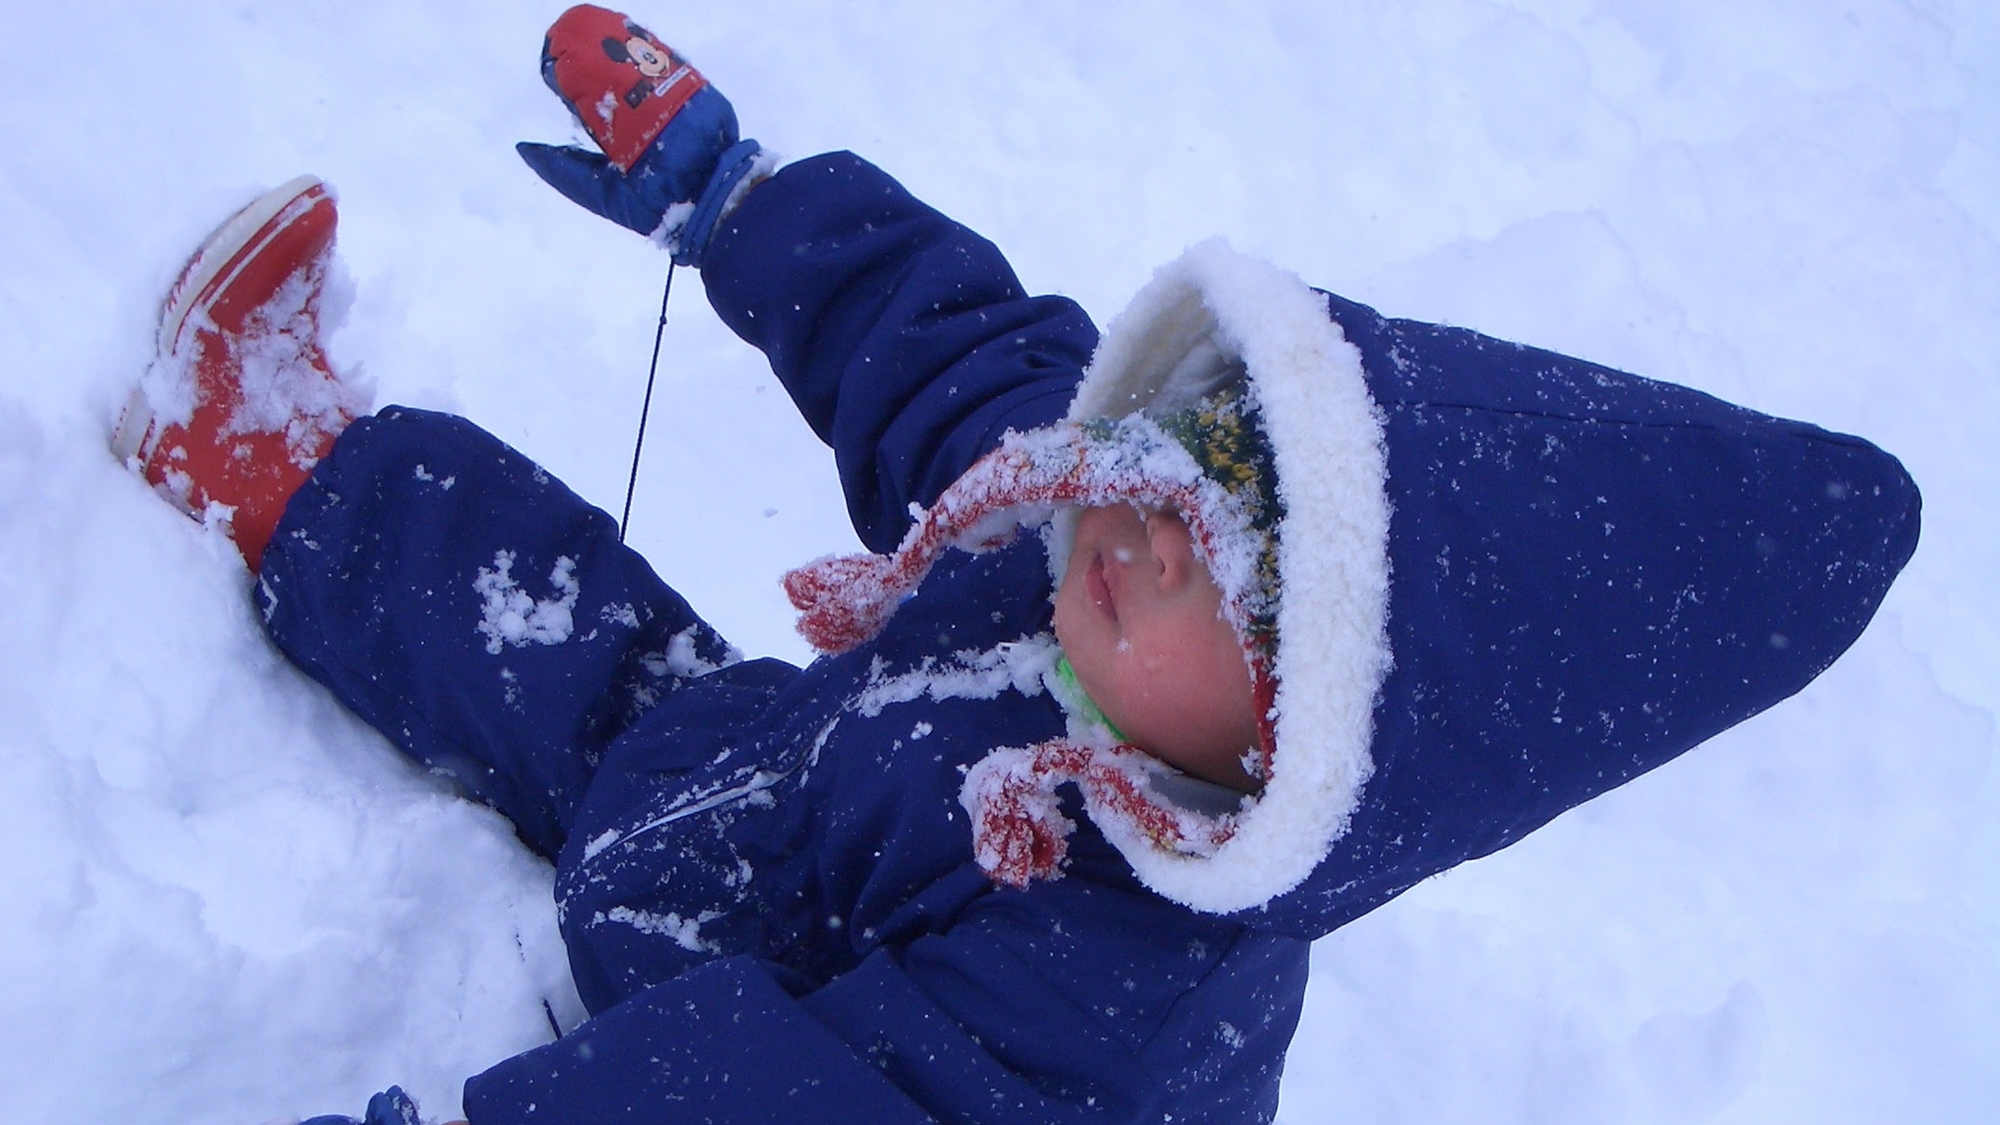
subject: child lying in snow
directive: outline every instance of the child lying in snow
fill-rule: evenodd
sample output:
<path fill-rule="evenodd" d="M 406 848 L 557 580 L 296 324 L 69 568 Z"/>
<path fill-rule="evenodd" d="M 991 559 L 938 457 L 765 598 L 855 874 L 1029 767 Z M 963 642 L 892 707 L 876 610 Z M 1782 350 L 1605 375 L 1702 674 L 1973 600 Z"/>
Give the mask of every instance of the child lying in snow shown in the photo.
<path fill-rule="evenodd" d="M 554 861 L 561 924 L 589 1021 L 466 1082 L 470 1121 L 1267 1121 L 1304 991 L 1308 943 L 1437 872 L 1495 849 L 1798 690 L 1854 641 L 1916 543 L 1919 497 L 1896 461 L 1861 440 L 1745 411 L 1699 393 L 1454 329 L 1389 319 L 1212 243 L 1165 267 L 1101 339 L 1078 307 L 1024 294 L 998 251 L 847 153 L 773 168 L 711 85 L 623 16 L 584 6 L 551 28 L 543 69 L 604 153 L 523 145 L 529 164 L 572 200 L 662 241 L 703 280 L 720 316 L 764 355 L 836 459 L 856 530 L 877 556 L 816 561 L 786 578 L 808 636 L 828 654 L 804 669 L 738 655 L 618 540 L 613 521 L 464 420 L 399 407 L 362 417 L 318 346 L 318 287 L 331 252 L 335 205 L 316 180 L 294 181 L 231 220 L 198 252 L 169 300 L 156 364 L 117 441 L 153 483 L 185 509 L 233 528 L 273 641 L 398 746 L 509 816 L 528 845 Z M 414 1112 L 385 1095 L 370 1120 Z"/>

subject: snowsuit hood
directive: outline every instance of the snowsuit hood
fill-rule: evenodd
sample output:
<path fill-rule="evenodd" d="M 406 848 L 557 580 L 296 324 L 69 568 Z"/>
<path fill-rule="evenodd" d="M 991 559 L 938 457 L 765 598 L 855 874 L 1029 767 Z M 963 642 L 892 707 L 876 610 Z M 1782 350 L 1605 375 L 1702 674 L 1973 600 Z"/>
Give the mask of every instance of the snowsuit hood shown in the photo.
<path fill-rule="evenodd" d="M 1259 591 L 1244 566 L 1217 565 L 1219 542 L 1254 538 L 1238 519 L 1222 533 L 1200 536 L 1227 607 L 1237 608 L 1239 637 L 1247 627 L 1240 609 L 1269 596 L 1276 643 L 1268 666 L 1256 668 L 1264 741 L 1264 789 L 1230 817 L 1228 837 L 1205 856 L 1122 841 L 1120 848 L 1149 887 L 1198 910 L 1225 913 L 1261 905 L 1303 881 L 1347 824 L 1370 772 L 1371 707 L 1390 659 L 1387 632 L 1389 506 L 1381 425 L 1363 378 L 1361 357 L 1327 316 L 1324 299 L 1293 275 L 1210 240 L 1163 268 L 1110 325 L 1069 413 L 1077 421 L 1134 413 L 1157 417 L 1182 411 L 1219 390 L 1239 388 L 1253 405 L 1269 449 L 1281 508 L 1273 531 L 1278 577 L 1276 590 Z M 1073 510 L 1053 521 L 1049 555 L 1059 580 L 1075 519 Z M 1206 524 L 1228 520 L 1209 503 Z"/>
<path fill-rule="evenodd" d="M 1000 747 L 969 772 L 964 793 L 981 865 L 1000 883 L 1058 875 L 1072 823 L 1061 813 L 1057 787 L 1075 782 L 1091 818 L 1151 890 L 1204 913 L 1254 912 L 1256 922 L 1303 938 L 1325 933 L 1434 872 L 1488 851 L 1800 689 L 1856 638 L 1915 544 L 1918 498 L 1898 463 L 1865 442 L 1743 410 L 1689 390 L 1454 329 L 1389 320 L 1212 240 L 1163 268 L 1109 327 L 1062 423 L 1006 439 L 916 517 L 893 555 L 819 560 L 787 577 L 807 638 L 834 652 L 872 636 L 946 546 L 986 551 L 1025 524 L 1040 525 L 1059 585 L 1078 507 L 1123 502 L 1180 509 L 1246 648 L 1261 712 L 1263 790 L 1237 804 L 1182 800 L 1189 781 L 1137 748 L 1084 733 L 1032 747 Z M 1243 508 L 1159 424 L 1221 393 L 1249 401 L 1273 463 L 1280 511 L 1266 545 Z M 1352 832 L 1369 784 L 1387 762 L 1399 775 L 1369 802 L 1362 833 Z M 1253 564 L 1260 546 L 1275 547 L 1278 581 L 1265 589 Z M 1715 486 L 1703 504 L 1684 488 L 1699 477 Z M 1276 644 L 1252 643 L 1260 619 Z"/>

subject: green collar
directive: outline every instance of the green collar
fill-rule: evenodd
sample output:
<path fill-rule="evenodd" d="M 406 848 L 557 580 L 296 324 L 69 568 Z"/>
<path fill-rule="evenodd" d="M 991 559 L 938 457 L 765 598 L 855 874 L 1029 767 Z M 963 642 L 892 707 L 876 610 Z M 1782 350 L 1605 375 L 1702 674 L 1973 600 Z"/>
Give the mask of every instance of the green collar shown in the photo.
<path fill-rule="evenodd" d="M 1055 675 L 1065 690 L 1060 699 L 1081 719 L 1102 726 L 1120 743 L 1130 741 L 1090 698 L 1078 681 L 1068 658 L 1066 654 L 1059 657 L 1054 669 Z"/>

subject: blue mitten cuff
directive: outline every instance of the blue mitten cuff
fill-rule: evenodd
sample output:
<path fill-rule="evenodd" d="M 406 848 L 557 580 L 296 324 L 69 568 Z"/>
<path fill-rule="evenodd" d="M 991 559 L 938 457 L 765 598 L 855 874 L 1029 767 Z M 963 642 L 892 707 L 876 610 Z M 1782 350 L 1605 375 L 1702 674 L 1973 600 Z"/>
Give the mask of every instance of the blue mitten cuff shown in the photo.
<path fill-rule="evenodd" d="M 715 226 L 744 190 L 776 163 L 754 140 L 737 139 L 736 120 L 728 102 L 708 86 L 693 96 L 627 173 L 601 153 L 577 147 L 521 142 L 515 147 L 523 159 L 539 176 L 573 202 L 598 215 L 652 239 L 671 250 L 675 263 L 699 267 Z"/>
<path fill-rule="evenodd" d="M 766 173 L 773 162 L 756 141 L 745 138 L 724 151 L 700 196 L 678 224 L 674 223 L 676 208 L 667 214 L 661 228 L 655 234 L 671 251 L 675 264 L 700 268 L 716 226 L 738 196 L 739 188 L 746 188 L 745 179 L 761 170 Z"/>

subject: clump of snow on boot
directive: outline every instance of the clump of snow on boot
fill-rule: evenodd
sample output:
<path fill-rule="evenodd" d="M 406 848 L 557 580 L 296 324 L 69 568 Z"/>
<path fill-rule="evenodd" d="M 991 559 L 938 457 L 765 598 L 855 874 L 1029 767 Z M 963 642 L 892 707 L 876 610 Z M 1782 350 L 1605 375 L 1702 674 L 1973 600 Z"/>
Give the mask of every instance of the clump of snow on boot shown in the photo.
<path fill-rule="evenodd" d="M 241 367 L 241 399 L 223 430 L 225 434 L 283 433 L 295 464 L 308 469 L 317 459 L 315 453 L 353 417 L 366 410 L 369 398 L 346 373 L 334 374 L 324 357 L 315 355 L 320 335 L 337 327 L 344 310 L 339 303 L 324 299 L 336 272 L 321 265 L 302 270 L 288 278 L 269 302 L 255 312 L 235 348 Z"/>

